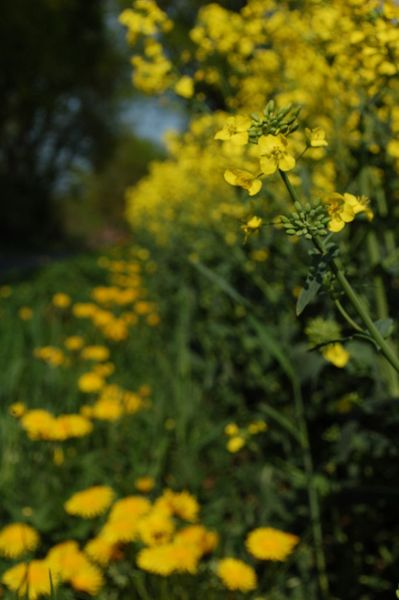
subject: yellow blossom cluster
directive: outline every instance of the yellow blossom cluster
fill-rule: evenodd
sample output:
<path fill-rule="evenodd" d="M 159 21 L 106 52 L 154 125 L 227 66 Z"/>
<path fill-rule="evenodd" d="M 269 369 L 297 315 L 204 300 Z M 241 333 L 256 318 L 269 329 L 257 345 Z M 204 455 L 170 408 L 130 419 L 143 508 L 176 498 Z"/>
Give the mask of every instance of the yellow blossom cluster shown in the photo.
<path fill-rule="evenodd" d="M 224 429 L 224 432 L 228 438 L 226 446 L 228 451 L 232 453 L 236 453 L 248 443 L 251 437 L 267 430 L 268 426 L 266 422 L 262 420 L 258 420 L 250 423 L 246 428 L 237 426 L 237 424 L 232 422 L 227 424 Z"/>
<path fill-rule="evenodd" d="M 223 185 L 223 173 L 229 184 L 242 188 L 251 196 L 258 194 L 262 186 L 261 176 L 272 176 L 277 170 L 290 171 L 298 164 L 300 174 L 291 177 L 295 185 L 301 185 L 301 176 L 305 175 L 306 186 L 314 197 L 326 198 L 326 207 L 331 217 L 330 231 L 336 231 L 361 211 L 370 219 L 372 215 L 363 196 L 352 196 L 357 199 L 349 211 L 330 200 L 338 186 L 338 178 L 350 184 L 354 158 L 360 147 L 369 155 L 381 157 L 398 171 L 399 165 L 399 123 L 397 66 L 399 62 L 399 30 L 398 7 L 394 0 L 380 1 L 337 0 L 333 3 L 304 0 L 300 6 L 275 0 L 248 0 L 238 12 L 213 3 L 201 6 L 185 50 L 174 60 L 173 69 L 183 77 L 190 73 L 189 93 L 185 94 L 213 107 L 215 96 L 224 99 L 219 103 L 227 112 L 193 116 L 187 132 L 171 138 L 168 145 L 168 160 L 153 163 L 149 174 L 127 193 L 127 216 L 133 227 L 150 230 L 161 241 L 170 240 L 178 225 L 183 232 L 190 226 L 218 227 L 228 239 L 232 222 L 246 217 L 245 209 Z M 287 136 L 284 132 L 262 132 L 254 146 L 250 144 L 254 122 L 251 115 L 260 115 L 268 98 L 273 98 L 277 106 L 301 105 L 303 128 Z M 151 42 L 168 47 L 172 42 L 159 30 L 155 43 L 153 33 L 143 29 L 139 37 L 143 45 Z M 175 75 L 169 81 L 164 77 L 156 92 L 176 87 Z M 131 35 L 132 28 L 124 17 L 130 43 L 139 51 L 138 35 Z M 376 105 L 372 122 L 363 107 Z M 380 169 L 374 169 L 373 174 L 381 183 L 385 175 Z M 131 14 L 138 11 L 135 3 Z M 339 152 L 339 165 L 334 158 Z"/>
<path fill-rule="evenodd" d="M 9 411 L 16 416 L 21 416 L 20 422 L 22 427 L 26 432 L 30 439 L 37 440 L 63 441 L 69 439 L 82 437 L 87 435 L 92 431 L 93 426 L 90 420 L 79 414 L 62 414 L 58 416 L 54 416 L 51 412 L 41 409 L 24 410 L 23 412 L 15 411 L 12 404 Z"/>

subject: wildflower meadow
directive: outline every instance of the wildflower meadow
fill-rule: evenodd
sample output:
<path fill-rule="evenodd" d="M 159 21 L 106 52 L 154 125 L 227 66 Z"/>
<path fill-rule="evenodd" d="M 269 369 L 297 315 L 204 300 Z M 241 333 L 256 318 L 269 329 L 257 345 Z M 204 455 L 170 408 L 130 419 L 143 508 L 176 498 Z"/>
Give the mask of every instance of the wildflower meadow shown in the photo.
<path fill-rule="evenodd" d="M 393 0 L 254 0 L 187 3 L 136 0 L 119 4 L 115 22 L 133 92 L 180 111 L 183 125 L 164 135 L 164 149 L 145 163 L 145 171 L 125 185 L 120 239 L 80 247 L 37 268 L 0 270 L 0 598 L 75 600 L 390 600 L 399 597 L 399 356 L 398 333 L 399 274 L 399 4 Z M 106 199 L 89 213 L 71 202 L 65 220 L 83 226 L 101 212 L 106 222 L 116 213 L 111 176 Z M 75 188 L 89 186 L 87 174 Z M 47 2 L 53 12 L 62 2 Z"/>

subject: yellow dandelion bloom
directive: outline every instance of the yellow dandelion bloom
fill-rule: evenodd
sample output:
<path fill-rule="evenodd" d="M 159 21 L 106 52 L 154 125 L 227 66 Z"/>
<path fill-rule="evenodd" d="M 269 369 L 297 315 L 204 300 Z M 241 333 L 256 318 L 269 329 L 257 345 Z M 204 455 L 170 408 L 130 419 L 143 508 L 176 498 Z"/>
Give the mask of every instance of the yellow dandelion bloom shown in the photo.
<path fill-rule="evenodd" d="M 259 137 L 258 143 L 260 156 L 260 167 L 264 175 L 270 175 L 274 173 L 278 170 L 287 171 L 292 170 L 296 164 L 295 158 L 288 152 L 288 143 L 286 138 L 282 135 L 275 136 L 270 134 Z"/>
<path fill-rule="evenodd" d="M 83 517 L 84 518 L 93 518 L 105 512 L 112 502 L 114 497 L 114 491 L 108 486 L 93 486 L 71 496 L 64 504 L 65 511 L 69 514 Z"/>
<path fill-rule="evenodd" d="M 34 550 L 39 545 L 39 535 L 35 529 L 28 525 L 23 523 L 14 523 L 5 527 L 0 530 L 0 554 L 9 558 L 16 558 L 22 555 L 26 552 Z"/>
<path fill-rule="evenodd" d="M 115 421 L 119 419 L 123 414 L 123 407 L 121 403 L 118 399 L 108 398 L 101 398 L 92 405 L 92 417 L 99 420 L 110 421 Z"/>
<path fill-rule="evenodd" d="M 143 543 L 148 546 L 159 545 L 168 543 L 171 539 L 175 529 L 175 525 L 169 514 L 166 513 L 160 510 L 155 509 L 146 514 L 138 521 L 137 530 L 140 538 Z"/>
<path fill-rule="evenodd" d="M 295 535 L 272 528 L 265 527 L 263 528 L 258 528 L 249 533 L 246 540 L 246 546 L 249 552 L 256 558 L 264 560 L 283 561 L 289 556 L 300 539 Z"/>
<path fill-rule="evenodd" d="M 173 514 L 186 521 L 197 521 L 200 507 L 198 502 L 195 497 L 188 492 L 187 491 L 177 492 L 167 489 L 158 499 L 155 504 L 155 507 L 164 507 Z"/>
<path fill-rule="evenodd" d="M 149 476 L 143 476 L 138 478 L 137 478 L 134 483 L 135 488 L 139 491 L 143 493 L 146 493 L 151 492 L 155 485 L 155 479 Z"/>
<path fill-rule="evenodd" d="M 262 182 L 254 175 L 248 171 L 240 169 L 227 169 L 224 173 L 224 177 L 225 181 L 231 185 L 240 187 L 248 191 L 249 196 L 253 196 L 257 194 L 260 190 L 262 186 Z"/>
<path fill-rule="evenodd" d="M 238 434 L 239 433 L 239 429 L 236 423 L 230 423 L 226 425 L 224 429 L 224 433 L 229 436 L 233 436 Z"/>
<path fill-rule="evenodd" d="M 68 295 L 64 293 L 60 292 L 53 295 L 52 302 L 55 307 L 63 309 L 67 308 L 71 303 L 71 299 L 69 295 Z"/>
<path fill-rule="evenodd" d="M 82 349 L 81 353 L 81 357 L 83 360 L 102 361 L 106 361 L 109 357 L 110 353 L 108 348 L 104 346 L 98 345 L 94 345 L 92 346 L 88 346 Z"/>
<path fill-rule="evenodd" d="M 20 308 L 18 312 L 18 315 L 21 320 L 27 321 L 32 319 L 33 315 L 33 311 L 30 307 L 24 306 Z"/>
<path fill-rule="evenodd" d="M 80 336 L 70 336 L 65 339 L 64 344 L 67 349 L 71 351 L 75 351 L 79 350 L 83 347 L 84 343 L 84 338 Z"/>
<path fill-rule="evenodd" d="M 115 555 L 116 545 L 103 538 L 99 536 L 94 538 L 87 543 L 84 548 L 84 552 L 88 555 L 90 559 L 97 563 L 101 565 L 105 565 L 109 563 Z"/>
<path fill-rule="evenodd" d="M 25 413 L 21 420 L 21 426 L 27 433 L 30 438 L 35 440 L 40 439 L 48 439 L 51 431 L 54 427 L 55 419 L 53 415 L 47 411 L 42 409 L 35 409 Z"/>
<path fill-rule="evenodd" d="M 202 525 L 191 525 L 182 529 L 175 535 L 174 542 L 179 544 L 192 545 L 196 546 L 201 553 L 202 554 L 206 554 L 212 552 L 216 547 L 219 541 L 217 533 L 208 530 Z"/>
<path fill-rule="evenodd" d="M 101 572 L 99 568 L 87 560 L 82 562 L 79 569 L 77 570 L 69 580 L 71 585 L 75 590 L 85 592 L 90 595 L 95 596 L 104 584 L 104 580 Z"/>
<path fill-rule="evenodd" d="M 122 498 L 115 502 L 109 514 L 109 521 L 113 521 L 123 519 L 127 519 L 136 520 L 150 511 L 151 507 L 151 503 L 147 498 L 140 496 L 127 496 L 129 497 Z"/>
<path fill-rule="evenodd" d="M 94 372 L 87 372 L 80 376 L 78 380 L 78 384 L 79 390 L 85 393 L 94 393 L 98 392 L 102 389 L 105 384 L 104 378 L 98 374 Z"/>
<path fill-rule="evenodd" d="M 82 554 L 79 548 L 78 543 L 72 540 L 68 540 L 52 547 L 47 554 L 46 560 L 51 570 L 52 574 L 58 580 L 67 581 L 79 567 L 81 562 Z"/>
<path fill-rule="evenodd" d="M 256 588 L 257 582 L 256 575 L 254 569 L 239 559 L 231 558 L 226 558 L 218 561 L 216 572 L 226 588 L 233 591 L 238 590 L 244 592 L 252 591 Z"/>
<path fill-rule="evenodd" d="M 50 595 L 51 590 L 50 577 L 50 571 L 48 563 L 44 560 L 34 560 L 29 563 L 21 563 L 14 566 L 3 573 L 1 580 L 9 589 L 17 593 L 21 597 L 27 598 L 30 600 L 35 600 L 42 595 Z M 53 579 L 53 584 L 57 583 Z"/>
<path fill-rule="evenodd" d="M 61 441 L 76 437 L 82 437 L 89 434 L 92 431 L 93 427 L 92 423 L 84 416 L 76 414 L 71 414 L 67 415 L 61 415 L 54 420 L 53 426 L 48 435 L 49 440 Z"/>
<path fill-rule="evenodd" d="M 245 446 L 246 442 L 245 438 L 242 436 L 232 436 L 228 441 L 226 446 L 228 451 L 231 453 L 235 453 Z"/>
<path fill-rule="evenodd" d="M 200 552 L 192 545 L 186 545 L 174 543 L 170 543 L 143 549 L 139 553 L 137 557 L 137 565 L 143 570 L 158 574 L 159 575 L 167 576 L 175 572 L 188 572 L 192 574 L 196 573 L 198 564 L 200 557 Z"/>
<path fill-rule="evenodd" d="M 10 415 L 16 418 L 20 418 L 24 415 L 26 411 L 26 407 L 24 403 L 20 402 L 16 402 L 12 404 L 11 404 L 8 409 Z"/>

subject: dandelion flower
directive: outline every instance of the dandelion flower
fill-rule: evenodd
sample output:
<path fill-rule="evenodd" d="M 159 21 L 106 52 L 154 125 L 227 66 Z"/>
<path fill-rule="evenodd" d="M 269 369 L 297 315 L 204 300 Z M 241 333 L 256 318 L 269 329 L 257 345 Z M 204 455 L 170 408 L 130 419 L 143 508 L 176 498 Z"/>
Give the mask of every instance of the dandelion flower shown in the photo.
<path fill-rule="evenodd" d="M 114 557 L 116 548 L 116 544 L 112 543 L 100 536 L 94 538 L 87 543 L 84 548 L 84 552 L 95 562 L 101 565 L 105 565 L 109 563 L 112 558 Z"/>
<path fill-rule="evenodd" d="M 36 530 L 30 526 L 23 523 L 13 523 L 0 530 L 0 554 L 9 558 L 16 558 L 22 555 L 26 552 L 34 550 L 37 546 L 39 542 L 39 536 Z"/>
<path fill-rule="evenodd" d="M 80 516 L 84 518 L 93 518 L 105 512 L 112 502 L 114 497 L 114 493 L 111 487 L 105 486 L 93 486 L 75 494 L 68 499 L 64 506 L 66 512 L 72 515 Z"/>
<path fill-rule="evenodd" d="M 78 383 L 79 390 L 85 393 L 95 393 L 100 391 L 103 387 L 105 382 L 103 378 L 98 374 L 94 372 L 87 372 L 80 376 Z"/>
<path fill-rule="evenodd" d="M 217 573 L 226 588 L 233 591 L 238 590 L 244 592 L 255 590 L 257 584 L 256 575 L 254 569 L 239 559 L 231 558 L 226 558 L 219 561 L 217 567 Z"/>
<path fill-rule="evenodd" d="M 35 560 L 28 563 L 20 563 L 7 570 L 2 576 L 2 582 L 11 590 L 15 592 L 21 597 L 27 598 L 30 600 L 35 600 L 41 595 L 50 595 L 51 590 L 50 577 L 50 569 L 48 563 L 44 560 Z"/>
<path fill-rule="evenodd" d="M 53 305 L 58 308 L 63 309 L 67 308 L 71 303 L 71 297 L 64 293 L 60 292 L 53 295 L 52 302 Z"/>
<path fill-rule="evenodd" d="M 143 493 L 146 493 L 151 492 L 155 485 L 155 479 L 149 476 L 143 476 L 138 478 L 137 478 L 134 483 L 135 488 L 139 491 Z"/>
<path fill-rule="evenodd" d="M 291 553 L 299 541 L 299 538 L 295 535 L 272 528 L 266 527 L 256 529 L 249 533 L 246 540 L 246 546 L 249 552 L 256 558 L 264 560 L 284 561 Z"/>

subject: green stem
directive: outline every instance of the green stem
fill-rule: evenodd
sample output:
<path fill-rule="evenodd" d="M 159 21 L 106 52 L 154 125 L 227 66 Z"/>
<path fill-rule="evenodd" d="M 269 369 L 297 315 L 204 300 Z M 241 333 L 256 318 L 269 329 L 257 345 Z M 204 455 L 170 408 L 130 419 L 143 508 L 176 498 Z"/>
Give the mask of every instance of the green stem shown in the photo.
<path fill-rule="evenodd" d="M 335 299 L 335 304 L 338 310 L 351 327 L 360 333 L 365 333 L 363 329 L 352 319 L 338 299 Z"/>
<path fill-rule="evenodd" d="M 332 265 L 336 278 L 348 299 L 364 324 L 370 335 L 374 340 L 387 361 L 392 365 L 397 372 L 399 372 L 399 360 L 396 353 L 387 341 L 383 337 L 378 329 L 375 325 L 362 301 L 353 288 L 346 277 L 340 264 L 337 259 L 332 259 Z M 285 172 L 279 171 L 279 172 L 294 203 L 301 203 Z M 321 254 L 325 254 L 324 244 L 319 236 L 313 236 L 313 242 Z"/>
<path fill-rule="evenodd" d="M 293 386 L 294 406 L 299 425 L 300 440 L 302 452 L 307 485 L 307 491 L 314 547 L 315 559 L 318 575 L 319 586 L 322 597 L 326 600 L 330 597 L 329 586 L 323 540 L 323 536 L 321 520 L 321 513 L 318 492 L 315 484 L 314 473 L 314 467 L 310 444 L 309 435 L 303 398 L 299 382 L 294 379 Z"/>

